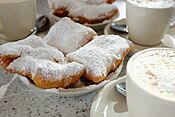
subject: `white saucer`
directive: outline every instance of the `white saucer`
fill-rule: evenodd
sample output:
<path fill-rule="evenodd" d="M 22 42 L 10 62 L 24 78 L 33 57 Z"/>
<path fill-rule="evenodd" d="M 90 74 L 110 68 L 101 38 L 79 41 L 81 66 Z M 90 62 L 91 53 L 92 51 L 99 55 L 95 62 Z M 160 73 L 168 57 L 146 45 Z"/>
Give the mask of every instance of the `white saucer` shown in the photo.
<path fill-rule="evenodd" d="M 116 84 L 119 83 L 119 80 L 115 80 L 109 83 L 105 86 L 100 91 L 95 98 L 92 104 L 90 112 L 90 117 L 128 117 L 128 113 L 127 108 L 126 98 L 118 92 L 117 91 L 115 87 Z"/>
<path fill-rule="evenodd" d="M 159 45 L 153 46 L 144 46 L 136 44 L 135 43 L 135 47 L 134 51 L 138 52 L 136 51 L 138 51 L 152 47 L 164 47 L 175 48 L 175 38 L 172 36 L 168 34 L 165 34 L 165 35 L 162 39 L 161 43 Z M 120 36 L 125 38 L 128 39 L 128 34 L 122 33 L 121 33 L 110 28 L 110 24 L 108 24 L 104 29 L 104 34 L 107 35 L 111 34 L 120 35 Z M 126 24 L 126 19 L 122 19 L 114 22 L 118 23 L 116 24 Z M 172 28 L 171 29 L 172 31 Z"/>

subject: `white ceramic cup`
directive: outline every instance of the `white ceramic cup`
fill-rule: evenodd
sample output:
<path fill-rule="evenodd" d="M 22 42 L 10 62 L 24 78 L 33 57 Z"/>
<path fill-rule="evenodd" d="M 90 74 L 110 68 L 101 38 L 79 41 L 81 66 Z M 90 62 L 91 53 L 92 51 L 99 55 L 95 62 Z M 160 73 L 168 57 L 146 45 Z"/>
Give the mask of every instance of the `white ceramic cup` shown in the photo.
<path fill-rule="evenodd" d="M 13 41 L 18 40 L 24 38 L 30 34 L 32 29 L 33 29 L 35 25 L 36 13 L 36 1 L 34 0 L 0 0 L 0 40 Z"/>
<path fill-rule="evenodd" d="M 126 80 L 127 100 L 129 114 L 129 117 L 174 117 L 175 115 L 175 96 L 170 95 L 172 94 L 166 94 L 168 95 L 161 94 L 160 90 L 153 88 L 148 87 L 144 79 L 142 82 L 142 79 L 143 78 L 145 74 L 144 73 L 146 72 L 141 72 L 140 78 L 139 75 L 136 75 L 138 71 L 137 70 L 141 68 L 139 66 L 144 66 L 151 61 L 148 60 L 155 60 L 157 55 L 154 51 L 160 50 L 160 52 L 166 53 L 170 50 L 174 53 L 172 54 L 166 54 L 163 57 L 171 56 L 170 59 L 172 57 L 175 58 L 175 49 L 165 48 L 152 48 L 150 49 L 143 50 L 137 53 L 130 58 L 128 63 L 127 66 L 127 76 Z M 145 59 L 144 54 L 149 52 L 154 52 L 150 54 L 151 59 Z M 138 58 L 144 59 L 147 61 L 143 63 L 141 62 L 137 62 L 138 60 L 137 58 Z M 154 68 L 154 64 L 147 65 L 153 68 L 148 68 L 148 67 L 145 69 L 154 69 Z M 153 78 L 155 74 L 151 74 L 152 71 L 149 72 L 151 73 L 147 75 L 152 75 Z M 169 65 L 171 66 L 172 64 L 172 68 L 175 64 L 174 63 Z M 169 70 L 167 68 L 165 73 L 169 73 L 167 71 Z M 169 78 L 166 76 L 165 76 L 165 77 Z M 159 61 L 162 62 L 164 61 Z M 141 79 L 141 80 L 137 80 L 140 79 Z M 149 83 L 151 82 L 146 82 Z"/>
<path fill-rule="evenodd" d="M 174 7 L 160 8 L 154 8 L 142 7 L 135 4 L 130 0 L 126 0 L 126 10 L 127 24 L 129 28 L 129 37 L 134 43 L 147 46 L 150 46 L 159 44 L 161 41 L 161 40 L 167 31 L 168 27 L 169 27 L 170 21 L 173 15 L 174 11 Z"/>

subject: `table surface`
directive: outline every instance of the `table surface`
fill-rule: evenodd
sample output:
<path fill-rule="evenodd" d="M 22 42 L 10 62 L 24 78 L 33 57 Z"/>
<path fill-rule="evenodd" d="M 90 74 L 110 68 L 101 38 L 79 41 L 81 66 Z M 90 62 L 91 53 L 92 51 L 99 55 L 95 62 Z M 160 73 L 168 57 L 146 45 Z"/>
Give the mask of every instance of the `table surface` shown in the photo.
<path fill-rule="evenodd" d="M 0 67 L 0 117 L 89 117 L 90 115 L 90 108 L 93 101 L 93 99 L 96 95 L 98 91 L 96 91 L 86 95 L 77 97 L 63 97 L 53 94 L 47 94 L 31 90 L 28 86 L 23 83 L 19 78 L 14 76 L 15 75 L 6 74 Z M 47 2 L 46 0 L 37 0 L 37 10 L 38 16 L 42 15 L 46 15 L 49 16 L 49 11 L 48 7 Z M 119 18 L 125 17 L 123 13 L 125 12 L 121 13 L 120 14 Z M 100 34 L 103 34 L 103 30 L 100 30 L 96 33 Z M 44 36 L 47 32 L 38 34 L 40 36 Z M 120 8 L 124 7 L 122 6 L 118 4 Z M 50 17 L 51 23 L 53 23 L 53 21 Z"/>
<path fill-rule="evenodd" d="M 89 117 L 90 115 L 90 108 L 94 98 L 96 95 L 98 91 L 82 96 L 76 97 L 62 97 L 58 95 L 52 94 L 47 94 L 31 90 L 28 86 L 23 83 L 19 78 L 13 75 L 7 74 L 0 68 L 0 117 Z M 49 11 L 48 7 L 47 2 L 46 0 L 37 0 L 37 9 L 38 15 L 48 15 L 49 17 Z M 123 4 L 115 4 L 120 8 L 118 9 L 123 9 L 121 13 L 120 14 L 119 19 L 121 19 L 125 17 L 125 5 Z M 123 69 L 120 75 L 121 76 L 125 75 L 126 64 L 130 56 L 127 56 L 125 60 Z M 174 30 L 170 30 L 169 32 L 171 35 L 175 35 Z M 97 32 L 102 35 L 103 31 L 103 29 Z M 38 35 L 43 36 L 44 36 L 44 33 Z"/>

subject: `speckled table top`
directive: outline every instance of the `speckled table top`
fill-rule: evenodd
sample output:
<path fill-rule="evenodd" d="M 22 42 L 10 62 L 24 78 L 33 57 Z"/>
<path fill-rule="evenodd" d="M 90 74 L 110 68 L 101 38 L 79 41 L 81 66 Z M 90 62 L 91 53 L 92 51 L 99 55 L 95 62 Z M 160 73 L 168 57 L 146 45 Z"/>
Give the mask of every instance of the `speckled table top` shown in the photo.
<path fill-rule="evenodd" d="M 62 97 L 58 95 L 54 94 L 47 94 L 35 91 L 30 88 L 25 84 L 15 75 L 11 75 L 6 73 L 0 67 L 0 117 L 89 117 L 90 115 L 90 108 L 94 98 L 96 95 L 98 91 L 96 91 L 86 95 L 77 97 Z M 49 15 L 49 11 L 46 0 L 37 0 L 37 9 L 38 15 Z M 97 33 L 101 34 L 103 33 L 103 29 Z M 38 35 L 42 36 L 45 34 L 40 34 Z M 122 74 L 124 74 L 125 70 Z"/>
<path fill-rule="evenodd" d="M 75 97 L 64 97 L 54 94 L 47 94 L 39 92 L 30 88 L 19 79 L 18 76 L 14 75 L 6 74 L 0 67 L 0 117 L 89 117 L 90 115 L 90 108 L 94 98 L 96 95 L 98 91 L 93 92 L 83 96 Z M 49 15 L 49 11 L 46 0 L 37 0 L 37 10 L 39 15 Z M 122 71 L 119 76 L 123 76 L 125 74 L 126 64 L 128 60 L 130 57 L 130 55 L 128 55 L 125 60 Z M 97 33 L 102 34 L 103 30 L 102 30 Z M 174 31 L 170 31 L 170 34 L 174 34 Z M 38 35 L 42 36 L 45 34 L 40 34 Z"/>
<path fill-rule="evenodd" d="M 6 74 L 1 67 L 0 72 L 1 76 L 0 77 L 0 117 L 89 117 L 90 111 L 90 107 L 94 97 L 95 96 L 97 92 L 94 92 L 83 96 L 75 97 L 62 97 L 58 95 L 54 94 L 47 94 L 32 90 L 24 83 L 18 78 L 18 76 Z"/>

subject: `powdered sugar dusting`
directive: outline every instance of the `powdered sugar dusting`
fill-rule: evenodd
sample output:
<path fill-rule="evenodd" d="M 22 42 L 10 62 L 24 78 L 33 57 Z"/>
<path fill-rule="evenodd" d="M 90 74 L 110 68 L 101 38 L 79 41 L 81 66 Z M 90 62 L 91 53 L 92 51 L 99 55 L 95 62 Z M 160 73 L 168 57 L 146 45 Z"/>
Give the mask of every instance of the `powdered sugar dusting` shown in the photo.
<path fill-rule="evenodd" d="M 92 73 L 94 77 L 102 76 L 107 77 L 108 73 L 110 72 L 109 68 L 111 68 L 111 65 L 115 63 L 113 62 L 117 60 L 121 61 L 123 56 L 123 53 L 127 51 L 130 47 L 130 45 L 131 43 L 120 37 L 115 35 L 105 35 L 101 36 L 97 36 L 90 42 L 89 43 L 78 50 L 74 52 L 69 54 L 66 56 L 69 60 L 73 60 L 77 61 L 81 63 L 85 66 L 86 70 L 86 73 Z"/>
<path fill-rule="evenodd" d="M 47 47 L 51 48 L 52 47 L 48 45 L 42 40 L 43 39 L 39 37 L 34 35 L 32 35 L 28 37 L 27 38 L 16 42 L 6 43 L 0 46 L 0 55 L 16 55 L 18 56 L 22 54 L 22 53 L 26 53 L 30 51 L 35 48 L 40 47 Z"/>
<path fill-rule="evenodd" d="M 25 55 L 31 56 L 37 59 L 46 59 L 51 61 L 56 62 L 62 63 L 63 62 L 64 64 L 65 60 L 63 53 L 59 51 L 55 48 L 47 48 L 39 47 L 35 49 L 34 49 L 31 51 L 24 54 L 23 56 L 27 56 Z"/>
<path fill-rule="evenodd" d="M 57 48 L 63 52 L 66 53 L 72 52 L 76 50 L 80 47 L 82 46 L 92 39 L 94 35 L 97 35 L 95 31 L 94 30 L 90 28 L 74 22 L 69 18 L 63 18 L 53 26 L 52 27 L 48 33 L 45 38 L 45 40 L 48 44 Z M 90 39 L 87 39 L 88 38 Z"/>
<path fill-rule="evenodd" d="M 43 47 L 51 47 L 45 43 L 42 38 L 35 35 L 32 35 L 30 36 L 25 39 L 15 42 L 12 42 L 17 44 L 28 45 L 32 47 L 32 48 Z"/>
<path fill-rule="evenodd" d="M 64 64 L 60 64 L 53 62 L 49 60 L 43 59 L 36 59 L 30 56 L 23 56 L 25 57 L 21 57 L 15 60 L 11 63 L 10 64 L 7 68 L 8 69 L 6 70 L 13 69 L 19 72 L 20 71 L 24 71 L 32 74 L 32 77 L 33 79 L 38 71 L 39 70 L 44 79 L 42 80 L 51 81 L 61 80 L 65 78 L 69 78 L 71 76 L 83 71 L 84 67 L 80 64 L 75 62 Z"/>
<path fill-rule="evenodd" d="M 175 1 L 173 0 L 127 0 L 130 1 L 132 3 L 137 5 L 141 7 L 156 8 L 164 8 L 175 7 Z"/>
<path fill-rule="evenodd" d="M 148 51 L 143 54 L 142 54 L 139 56 L 134 60 L 134 64 L 132 69 L 138 72 L 134 72 L 134 73 L 136 76 L 134 80 L 137 82 L 137 81 L 141 81 L 142 86 L 149 87 L 148 90 L 148 91 L 153 92 L 153 91 L 159 93 L 156 95 L 161 95 L 163 94 L 166 98 L 166 96 L 175 95 L 175 55 L 175 50 L 173 49 L 157 49 L 149 51 Z M 154 94 L 156 94 L 155 92 Z"/>
<path fill-rule="evenodd" d="M 79 16 L 85 17 L 86 18 L 90 20 L 97 19 L 101 18 L 101 17 L 103 18 L 105 14 L 106 16 L 110 15 L 108 16 L 112 15 L 110 13 L 115 10 L 117 10 L 117 7 L 116 6 L 111 4 L 103 3 L 104 4 L 96 5 L 82 4 L 81 7 L 80 7 L 77 9 L 71 9 L 70 12 L 70 16 L 74 17 Z"/>

